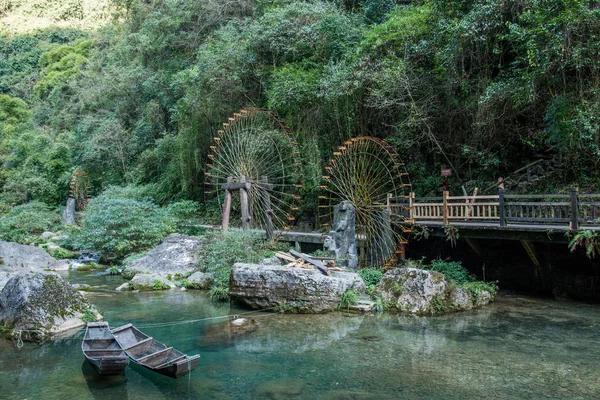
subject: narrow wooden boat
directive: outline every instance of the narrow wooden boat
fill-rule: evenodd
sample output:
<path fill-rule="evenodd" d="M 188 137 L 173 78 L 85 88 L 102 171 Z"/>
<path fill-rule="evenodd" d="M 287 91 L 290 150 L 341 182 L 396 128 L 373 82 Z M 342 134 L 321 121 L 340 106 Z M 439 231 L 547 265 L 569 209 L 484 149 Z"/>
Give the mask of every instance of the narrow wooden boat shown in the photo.
<path fill-rule="evenodd" d="M 129 359 L 116 340 L 110 330 L 107 322 L 93 322 L 87 324 L 86 331 L 82 343 L 82 350 L 85 357 L 88 362 L 93 365 L 97 372 L 101 375 L 116 375 L 122 373 L 129 364 Z"/>
<path fill-rule="evenodd" d="M 163 375 L 173 378 L 178 378 L 190 374 L 197 365 L 200 359 L 200 355 L 189 356 L 162 343 L 145 334 L 136 328 L 130 323 L 112 330 L 113 335 L 121 347 L 134 362 L 148 369 Z"/>

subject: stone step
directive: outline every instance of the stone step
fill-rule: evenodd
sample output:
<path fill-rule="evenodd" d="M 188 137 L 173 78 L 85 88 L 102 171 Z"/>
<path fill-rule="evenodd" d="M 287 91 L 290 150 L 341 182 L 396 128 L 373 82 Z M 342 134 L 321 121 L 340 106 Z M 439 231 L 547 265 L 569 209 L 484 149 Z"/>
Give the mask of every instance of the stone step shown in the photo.
<path fill-rule="evenodd" d="M 356 304 L 349 307 L 349 310 L 352 311 L 365 313 L 368 312 L 373 311 L 374 308 L 376 304 L 376 302 L 372 300 L 369 296 L 365 295 L 361 295 L 358 300 Z"/>

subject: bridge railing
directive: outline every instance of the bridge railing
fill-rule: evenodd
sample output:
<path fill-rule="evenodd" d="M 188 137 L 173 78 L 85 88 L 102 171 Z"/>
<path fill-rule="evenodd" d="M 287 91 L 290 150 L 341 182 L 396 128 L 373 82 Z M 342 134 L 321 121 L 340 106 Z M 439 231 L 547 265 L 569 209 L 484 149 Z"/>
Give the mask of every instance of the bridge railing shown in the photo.
<path fill-rule="evenodd" d="M 391 213 L 410 223 L 416 223 L 428 221 L 449 225 L 453 222 L 467 222 L 496 225 L 502 227 L 510 224 L 559 225 L 565 225 L 572 229 L 593 225 L 600 226 L 600 194 L 579 194 L 576 189 L 567 194 L 506 195 L 502 189 L 498 195 L 472 196 L 451 196 L 446 191 L 442 197 L 415 197 L 414 193 L 402 198 L 389 198 L 388 207 Z"/>

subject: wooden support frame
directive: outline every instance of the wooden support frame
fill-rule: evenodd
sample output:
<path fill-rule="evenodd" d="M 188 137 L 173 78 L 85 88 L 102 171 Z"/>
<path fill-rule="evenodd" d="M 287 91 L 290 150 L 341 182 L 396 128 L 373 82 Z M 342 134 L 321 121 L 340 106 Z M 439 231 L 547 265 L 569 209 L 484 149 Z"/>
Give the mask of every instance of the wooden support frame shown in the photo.
<path fill-rule="evenodd" d="M 539 257 L 538 256 L 535 247 L 533 243 L 526 240 L 522 240 L 520 241 L 524 249 L 528 255 L 534 266 L 539 267 L 540 265 Z"/>
<path fill-rule="evenodd" d="M 225 189 L 225 196 L 223 206 L 223 215 L 221 228 L 223 232 L 227 232 L 229 227 L 231 208 L 232 191 L 236 190 L 240 190 L 240 198 L 242 218 L 242 229 L 245 230 L 250 229 L 251 225 L 251 219 L 248 195 L 247 191 L 251 189 L 251 183 L 246 181 L 246 177 L 241 175 L 238 182 L 234 182 L 232 177 L 228 177 L 226 183 L 221 186 L 224 191 Z M 269 210 L 270 208 L 270 202 L 269 204 Z"/>
<path fill-rule="evenodd" d="M 482 254 L 482 251 L 480 246 L 476 239 L 470 238 L 465 238 L 465 240 L 467 243 L 475 253 L 479 256 L 483 255 Z"/>

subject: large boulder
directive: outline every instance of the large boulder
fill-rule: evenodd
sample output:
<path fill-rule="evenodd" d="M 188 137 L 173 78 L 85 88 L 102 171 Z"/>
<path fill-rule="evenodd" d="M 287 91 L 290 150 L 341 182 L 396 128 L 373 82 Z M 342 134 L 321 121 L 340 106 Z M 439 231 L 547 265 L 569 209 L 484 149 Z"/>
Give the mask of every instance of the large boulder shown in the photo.
<path fill-rule="evenodd" d="M 453 311 L 466 310 L 482 306 L 493 300 L 493 294 L 485 291 L 472 292 L 455 284 L 447 279 L 445 275 L 439 272 L 414 268 L 397 268 L 389 271 L 385 274 L 377 286 L 376 291 L 389 306 L 400 311 L 418 314 L 436 314 Z"/>
<path fill-rule="evenodd" d="M 0 241 L 0 291 L 12 276 L 21 272 L 31 271 L 58 270 L 65 270 L 69 268 L 69 263 L 61 262 L 52 257 L 45 251 L 42 248 L 10 242 Z"/>
<path fill-rule="evenodd" d="M 10 279 L 0 293 L 0 324 L 12 330 L 12 335 L 16 336 L 21 332 L 21 337 L 25 340 L 43 340 L 60 333 L 84 326 L 86 322 L 99 320 L 103 318 L 94 307 L 73 287 L 65 280 L 55 273 L 26 271 L 18 273 Z"/>
<path fill-rule="evenodd" d="M 158 274 L 164 277 L 170 275 L 174 277 L 177 275 L 185 276 L 198 269 L 199 251 L 201 244 L 201 239 L 194 237 L 176 233 L 168 236 L 161 244 L 150 251 L 142 257 L 129 263 L 125 269 L 130 275 L 134 272 L 138 272 Z"/>
<path fill-rule="evenodd" d="M 184 281 L 184 287 L 187 289 L 198 289 L 205 290 L 209 289 L 212 284 L 214 280 L 214 274 L 211 273 L 195 272 Z"/>
<path fill-rule="evenodd" d="M 347 272 L 332 272 L 330 276 L 326 276 L 317 270 L 309 270 L 273 265 L 264 265 L 237 263 L 233 265 L 230 280 L 230 296 L 233 302 L 253 309 L 263 309 L 275 307 L 286 311 L 302 313 L 321 313 L 335 310 L 339 304 L 342 294 L 350 289 L 364 294 L 365 288 L 364 283 L 358 274 Z"/>

